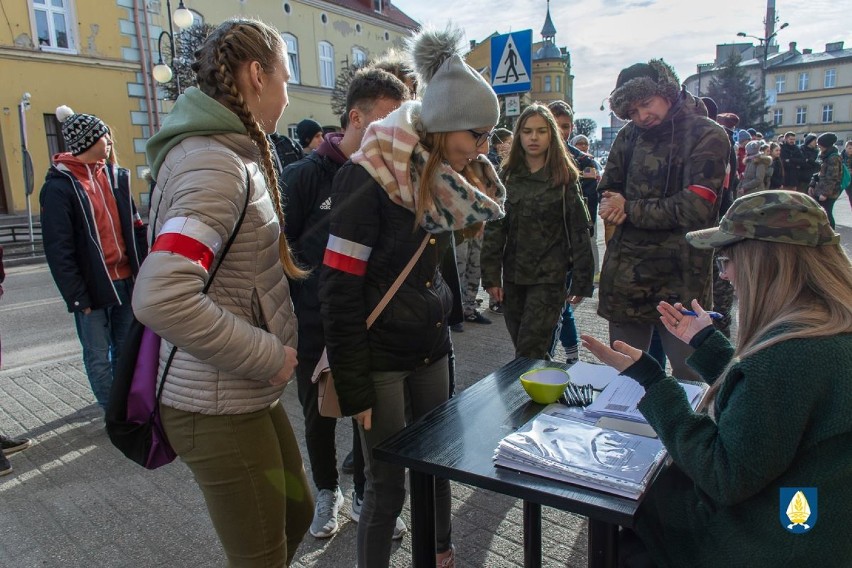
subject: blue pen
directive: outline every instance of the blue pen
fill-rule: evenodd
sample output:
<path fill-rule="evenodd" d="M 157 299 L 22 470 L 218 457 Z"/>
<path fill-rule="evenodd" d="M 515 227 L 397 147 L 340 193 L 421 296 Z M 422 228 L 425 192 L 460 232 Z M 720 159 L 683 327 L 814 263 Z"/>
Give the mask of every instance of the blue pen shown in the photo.
<path fill-rule="evenodd" d="M 724 318 L 723 314 L 713 311 L 708 311 L 707 314 L 713 319 L 718 320 Z M 696 317 L 699 315 L 695 312 L 690 310 L 681 310 L 680 312 L 684 315 Z"/>

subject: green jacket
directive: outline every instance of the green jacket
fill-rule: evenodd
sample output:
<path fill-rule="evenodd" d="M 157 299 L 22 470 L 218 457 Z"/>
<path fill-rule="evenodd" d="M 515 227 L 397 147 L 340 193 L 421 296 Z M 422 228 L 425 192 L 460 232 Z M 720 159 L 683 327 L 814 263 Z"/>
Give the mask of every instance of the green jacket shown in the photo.
<path fill-rule="evenodd" d="M 589 228 L 590 218 L 579 185 L 554 187 L 543 169 L 531 174 L 524 166 L 520 171 L 512 173 L 505 181 L 507 196 L 505 205 L 506 215 L 503 219 L 487 222 L 480 259 L 483 288 L 502 287 L 504 281 L 525 285 L 565 282 L 567 271 L 573 270 L 570 295 L 592 297 L 594 265 Z"/>
<path fill-rule="evenodd" d="M 680 386 L 669 376 L 649 386 L 638 408 L 662 439 L 675 464 L 655 481 L 637 513 L 637 530 L 658 565 L 706 567 L 751 565 L 757 567 L 852 566 L 852 540 L 848 537 L 852 515 L 852 393 L 852 333 L 833 337 L 789 340 L 763 350 L 733 365 L 716 399 L 715 418 L 692 411 Z M 733 348 L 717 330 L 700 345 L 687 362 L 712 384 L 732 358 Z M 787 532 L 786 502 L 780 504 L 780 488 L 815 487 L 818 492 L 817 503 L 810 502 L 813 528 L 803 535 Z"/>
<path fill-rule="evenodd" d="M 626 200 L 627 221 L 617 227 L 608 245 L 601 271 L 598 314 L 612 322 L 658 322 L 657 304 L 662 300 L 687 303 L 695 297 L 704 305 L 712 304 L 712 251 L 692 248 L 685 239 L 686 232 L 714 226 L 717 222 L 721 194 L 731 145 L 723 127 L 707 118 L 703 105 L 687 92 L 682 91 L 681 98 L 670 110 L 664 122 L 650 129 L 641 129 L 630 122 L 618 134 L 608 159 L 598 190 L 622 193 Z"/>

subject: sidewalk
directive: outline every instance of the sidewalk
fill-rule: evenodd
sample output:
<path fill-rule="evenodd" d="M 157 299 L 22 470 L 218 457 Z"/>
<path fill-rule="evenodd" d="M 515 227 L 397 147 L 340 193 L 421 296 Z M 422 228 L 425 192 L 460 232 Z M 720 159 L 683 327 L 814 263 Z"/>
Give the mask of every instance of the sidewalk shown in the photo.
<path fill-rule="evenodd" d="M 189 470 L 178 461 L 156 471 L 147 471 L 129 461 L 110 445 L 102 426 L 102 416 L 91 395 L 79 355 L 65 360 L 17 371 L 0 372 L 0 431 L 13 436 L 24 435 L 36 439 L 33 447 L 10 457 L 15 472 L 0 479 L 0 566 L 79 567 L 225 566 L 224 558 Z M 509 568 L 523 566 L 522 510 L 520 501 L 454 483 L 454 540 L 461 566 Z M 454 334 L 457 388 L 459 392 L 513 358 L 512 347 L 501 316 L 488 313 L 493 325 L 466 324 L 464 333 Z M 586 566 L 586 521 L 582 517 L 545 508 L 543 523 L 544 564 L 550 566 Z M 343 492 L 348 498 L 341 515 L 342 529 L 333 539 L 319 540 L 307 535 L 298 551 L 294 567 L 334 567 L 351 565 L 355 550 L 356 524 L 347 518 L 352 476 L 342 476 Z M 596 301 L 585 301 L 577 312 L 578 328 L 605 337 L 604 322 L 594 314 Z M 304 440 L 303 424 L 295 386 L 290 384 L 282 398 L 300 441 Z M 392 567 L 410 566 L 410 534 L 394 546 Z M 351 425 L 342 420 L 338 429 L 339 461 L 351 447 Z M 408 504 L 402 516 L 409 523 Z"/>

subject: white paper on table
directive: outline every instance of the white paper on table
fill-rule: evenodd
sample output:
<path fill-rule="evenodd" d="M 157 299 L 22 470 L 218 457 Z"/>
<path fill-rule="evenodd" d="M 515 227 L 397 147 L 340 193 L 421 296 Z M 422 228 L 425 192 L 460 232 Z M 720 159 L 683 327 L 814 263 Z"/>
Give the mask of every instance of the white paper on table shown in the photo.
<path fill-rule="evenodd" d="M 586 413 L 591 416 L 605 416 L 637 422 L 648 423 L 638 409 L 638 404 L 645 393 L 645 389 L 636 381 L 628 377 L 619 375 L 596 397 L 592 404 L 586 407 Z M 680 382 L 679 383 L 686 393 L 689 402 L 693 409 L 697 408 L 702 399 L 706 389 L 699 385 Z"/>
<path fill-rule="evenodd" d="M 579 385 L 587 384 L 591 384 L 594 389 L 600 391 L 604 389 L 609 383 L 619 376 L 618 370 L 606 365 L 592 364 L 583 361 L 579 361 L 572 365 L 568 370 L 572 383 Z"/>

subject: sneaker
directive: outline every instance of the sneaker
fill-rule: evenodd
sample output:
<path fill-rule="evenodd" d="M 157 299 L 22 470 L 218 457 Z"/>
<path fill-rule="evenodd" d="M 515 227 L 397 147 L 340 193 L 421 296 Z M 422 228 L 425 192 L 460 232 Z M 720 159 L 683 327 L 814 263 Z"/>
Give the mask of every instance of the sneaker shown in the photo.
<path fill-rule="evenodd" d="M 354 475 L 354 462 L 353 451 L 350 451 L 344 459 L 341 468 L 342 473 L 348 475 Z"/>
<path fill-rule="evenodd" d="M 465 321 L 474 323 L 483 324 L 492 324 L 491 320 L 487 318 L 477 311 L 475 311 L 469 315 L 465 315 Z"/>
<path fill-rule="evenodd" d="M 452 324 L 450 327 L 451 331 L 455 332 L 456 333 L 460 333 L 464 332 L 464 328 L 463 323 L 455 323 L 457 324 Z"/>
<path fill-rule="evenodd" d="M 353 490 L 351 498 L 352 503 L 350 511 L 350 518 L 355 522 L 359 521 L 363 503 L 363 499 L 358 497 L 356 492 Z M 401 517 L 397 517 L 392 538 L 394 540 L 401 540 L 408 529 Z"/>
<path fill-rule="evenodd" d="M 494 303 L 489 306 L 489 310 L 493 313 L 500 315 L 504 314 L 503 313 L 503 309 L 502 302 L 498 303 Z"/>
<path fill-rule="evenodd" d="M 27 438 L 19 439 L 13 439 L 0 434 L 0 448 L 7 456 L 28 448 L 33 444 L 32 440 Z"/>
<path fill-rule="evenodd" d="M 339 508 L 343 503 L 344 499 L 342 493 L 338 487 L 334 491 L 326 489 L 320 490 L 317 496 L 314 516 L 309 530 L 312 535 L 317 538 L 327 538 L 332 536 L 339 530 L 338 517 Z"/>
<path fill-rule="evenodd" d="M 12 473 L 13 469 L 8 459 L 4 453 L 0 450 L 0 476 L 3 476 Z"/>
<path fill-rule="evenodd" d="M 436 568 L 455 568 L 455 561 L 454 546 L 450 546 L 452 547 L 445 552 L 436 554 Z"/>

